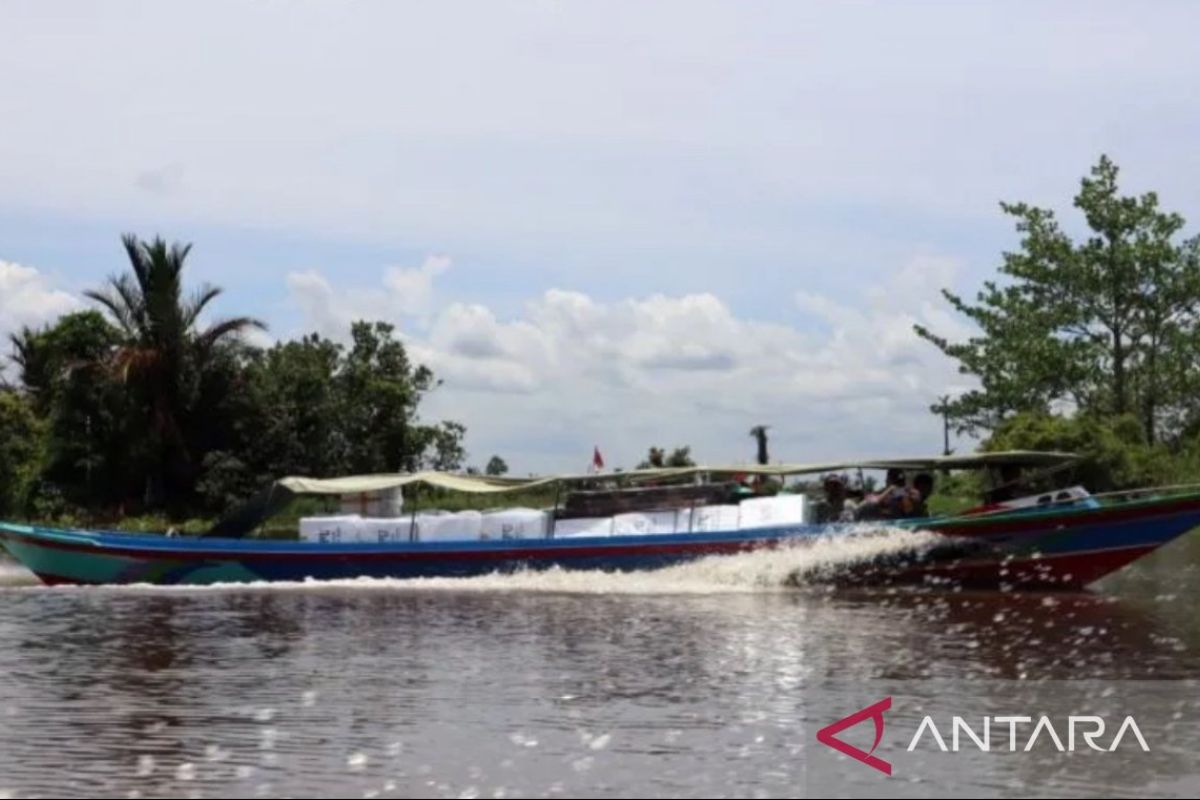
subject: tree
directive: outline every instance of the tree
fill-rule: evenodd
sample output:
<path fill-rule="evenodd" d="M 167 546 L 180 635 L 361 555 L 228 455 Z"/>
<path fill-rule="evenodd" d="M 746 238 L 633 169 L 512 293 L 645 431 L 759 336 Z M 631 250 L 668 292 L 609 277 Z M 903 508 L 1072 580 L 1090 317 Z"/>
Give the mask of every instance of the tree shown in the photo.
<path fill-rule="evenodd" d="M 425 366 L 412 364 L 402 343 L 395 339 L 393 326 L 383 322 L 355 322 L 352 326 L 352 345 L 342 362 L 336 379 L 346 440 L 348 469 L 356 473 L 411 471 L 421 468 L 421 459 L 438 438 L 438 431 L 417 424 L 417 408 L 422 397 L 436 385 L 432 372 Z M 455 468 L 461 463 L 461 454 Z"/>
<path fill-rule="evenodd" d="M 38 490 L 60 498 L 75 507 L 90 509 L 119 505 L 131 488 L 131 443 L 139 423 L 126 393 L 102 366 L 120 339 L 120 333 L 95 310 L 66 314 L 52 324 L 37 330 L 26 328 L 12 337 L 15 361 L 20 369 L 20 379 L 33 409 L 46 428 L 45 452 L 38 477 Z"/>
<path fill-rule="evenodd" d="M 991 430 L 1014 413 L 1045 413 L 1064 405 L 1088 413 L 1111 415 L 1135 414 L 1149 443 L 1160 440 L 1164 422 L 1178 430 L 1181 416 L 1194 415 L 1195 405 L 1185 387 L 1195 357 L 1200 281 L 1200 245 L 1196 239 L 1175 243 L 1185 221 L 1178 215 L 1161 211 L 1154 192 L 1131 198 L 1119 195 L 1117 166 L 1104 155 L 1083 181 L 1073 203 L 1083 214 L 1092 235 L 1078 244 L 1059 227 L 1053 211 L 1021 203 L 1000 205 L 1022 236 L 1019 250 L 1003 254 L 1002 282 L 987 281 L 972 305 L 948 290 L 942 292 L 951 305 L 976 325 L 980 333 L 965 342 L 952 343 L 918 324 L 915 331 L 958 362 L 961 373 L 975 376 L 982 386 L 949 403 L 949 413 L 959 431 Z"/>
<path fill-rule="evenodd" d="M 344 353 L 341 345 L 312 333 L 297 340 L 278 343 L 265 351 L 252 354 L 247 365 L 247 406 L 238 416 L 247 421 L 241 450 L 251 454 L 241 458 L 269 475 L 287 474 L 332 477 L 349 471 L 350 441 L 345 426 L 349 421 L 344 415 L 348 399 L 344 397 L 338 377 L 343 365 Z"/>
<path fill-rule="evenodd" d="M 460 422 L 444 421 L 437 425 L 422 429 L 422 433 L 428 443 L 425 456 L 425 463 L 427 468 L 438 471 L 449 472 L 461 470 L 466 454 L 462 442 L 466 429 Z"/>
<path fill-rule="evenodd" d="M 414 471 L 425 467 L 450 471 L 460 469 L 466 454 L 461 443 L 466 429 L 456 422 L 422 425 L 416 417 L 420 399 L 437 384 L 428 368 L 410 362 L 403 344 L 395 339 L 392 326 L 381 322 L 353 324 L 350 349 L 316 334 L 277 344 L 264 351 L 249 350 L 242 355 L 242 388 L 230 412 L 236 424 L 231 446 L 206 454 L 198 490 L 208 510 L 217 512 L 250 495 L 281 475 L 331 477 L 348 474 Z"/>
<path fill-rule="evenodd" d="M 1147 443 L 1139 420 L 1132 414 L 1104 417 L 1088 414 L 1066 417 L 1029 412 L 1006 418 L 983 444 L 984 451 L 999 451 L 1019 449 L 1064 451 L 1080 454 L 1081 460 L 1073 469 L 1073 479 L 1095 491 L 1110 491 L 1155 484 L 1172 479 L 1172 475 L 1178 467 L 1162 445 L 1155 446 Z"/>
<path fill-rule="evenodd" d="M 226 318 L 200 330 L 199 318 L 221 293 L 221 289 L 204 284 L 189 298 L 184 299 L 182 273 L 192 245 L 168 244 L 159 237 L 147 243 L 130 234 L 122 239 L 132 272 L 111 277 L 106 288 L 84 293 L 102 306 L 119 329 L 121 340 L 105 361 L 109 370 L 130 388 L 148 417 L 142 443 L 145 452 L 146 498 L 152 507 L 168 499 L 176 506 L 190 494 L 196 477 L 198 461 L 189 449 L 185 429 L 200 379 L 213 356 L 223 343 L 251 328 L 265 329 L 264 323 L 249 317 Z"/>
<path fill-rule="evenodd" d="M 666 466 L 674 468 L 688 467 L 692 467 L 696 465 L 690 454 L 690 446 L 676 447 L 666 459 Z"/>
<path fill-rule="evenodd" d="M 509 469 L 505 461 L 499 455 L 493 455 L 486 464 L 485 470 L 485 474 L 489 476 L 502 476 L 508 473 Z"/>
<path fill-rule="evenodd" d="M 637 469 L 690 467 L 696 465 L 690 455 L 690 446 L 675 447 L 668 455 L 664 448 L 654 447 L 649 448 L 647 459 L 638 464 Z"/>
<path fill-rule="evenodd" d="M 423 424 L 417 414 L 421 399 L 438 384 L 429 368 L 412 362 L 392 326 L 382 322 L 355 322 L 348 347 L 314 334 L 261 349 L 244 342 L 238 334 L 263 325 L 248 316 L 201 324 L 221 290 L 206 285 L 185 296 L 183 272 L 191 246 L 123 237 L 131 268 L 88 296 L 103 309 L 69 314 L 42 328 L 25 328 L 10 337 L 20 389 L 0 388 L 0 512 L 20 507 L 45 516 L 84 512 L 111 521 L 139 504 L 172 514 L 220 513 L 286 474 L 323 477 L 356 473 L 462 469 L 465 427 L 454 421 Z M 504 473 L 508 467 L 496 456 L 488 469 Z"/>
<path fill-rule="evenodd" d="M 654 446 L 649 448 L 647 458 L 637 465 L 636 469 L 663 468 L 665 465 L 665 451 L 661 448 Z"/>
<path fill-rule="evenodd" d="M 15 391 L 5 389 L 0 391 L 0 514 L 8 515 L 22 510 L 31 484 L 37 472 L 37 458 L 39 453 L 42 430 L 29 398 Z"/>

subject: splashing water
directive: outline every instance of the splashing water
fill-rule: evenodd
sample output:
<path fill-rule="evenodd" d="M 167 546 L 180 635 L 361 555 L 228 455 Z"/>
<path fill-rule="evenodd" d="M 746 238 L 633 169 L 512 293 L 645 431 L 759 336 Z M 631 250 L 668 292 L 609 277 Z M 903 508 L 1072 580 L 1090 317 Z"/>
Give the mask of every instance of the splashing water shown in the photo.
<path fill-rule="evenodd" d="M 567 570 L 559 568 L 498 573 L 466 578 L 353 579 L 293 582 L 257 582 L 200 586 L 161 586 L 55 587 L 55 591 L 145 591 L 168 592 L 339 589 L 476 592 L 532 592 L 582 594 L 701 594 L 778 591 L 824 582 L 849 568 L 903 558 L 919 559 L 948 542 L 947 537 L 927 532 L 864 524 L 840 530 L 837 534 L 798 539 L 773 548 L 732 555 L 711 556 L 661 569 L 632 572 Z M 5 573 L 0 572 L 0 583 L 11 585 L 31 582 L 24 579 L 5 580 Z"/>
<path fill-rule="evenodd" d="M 462 591 L 503 591 L 596 594 L 706 594 L 785 590 L 823 581 L 845 569 L 897 557 L 917 557 L 946 542 L 946 538 L 937 534 L 874 526 L 863 526 L 833 535 L 801 540 L 774 548 L 733 555 L 711 556 L 658 570 L 631 572 L 577 571 L 558 569 L 487 575 L 473 578 L 424 578 L 400 582 L 414 589 Z"/>
<path fill-rule="evenodd" d="M 11 586 L 37 585 L 38 581 L 31 572 L 13 562 L 6 560 L 2 551 L 0 551 L 0 588 Z"/>

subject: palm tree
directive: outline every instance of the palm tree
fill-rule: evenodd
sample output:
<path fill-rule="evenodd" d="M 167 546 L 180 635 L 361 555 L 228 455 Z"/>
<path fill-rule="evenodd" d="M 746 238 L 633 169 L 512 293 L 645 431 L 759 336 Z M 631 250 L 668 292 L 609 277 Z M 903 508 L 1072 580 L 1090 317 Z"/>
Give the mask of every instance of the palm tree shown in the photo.
<path fill-rule="evenodd" d="M 23 326 L 20 331 L 8 334 L 12 350 L 11 361 L 18 367 L 22 385 L 32 394 L 40 398 L 45 392 L 49 379 L 48 368 L 44 354 L 38 346 L 38 331 L 28 326 Z"/>
<path fill-rule="evenodd" d="M 202 375 L 218 345 L 252 328 L 265 329 L 264 323 L 251 317 L 226 318 L 198 330 L 199 319 L 209 305 L 223 290 L 205 283 L 188 299 L 183 296 L 182 272 L 192 245 L 170 244 L 158 237 L 149 243 L 129 233 L 121 237 L 133 272 L 110 277 L 105 288 L 84 293 L 102 306 L 121 332 L 122 342 L 109 357 L 106 367 L 137 394 L 149 416 L 149 458 L 152 466 L 147 477 L 147 500 L 154 505 L 161 501 L 164 484 L 186 481 L 191 464 L 181 427 L 188 412 L 185 385 L 190 376 Z"/>

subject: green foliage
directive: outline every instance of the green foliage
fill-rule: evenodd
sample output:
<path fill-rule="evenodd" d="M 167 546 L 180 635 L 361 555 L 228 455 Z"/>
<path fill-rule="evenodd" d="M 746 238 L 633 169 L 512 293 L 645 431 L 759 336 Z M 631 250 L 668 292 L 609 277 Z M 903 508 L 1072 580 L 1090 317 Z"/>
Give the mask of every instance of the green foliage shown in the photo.
<path fill-rule="evenodd" d="M 690 454 L 690 446 L 676 447 L 668 457 L 666 461 L 666 466 L 671 467 L 691 467 L 696 465 Z"/>
<path fill-rule="evenodd" d="M 493 455 L 489 460 L 485 468 L 485 474 L 489 476 L 502 476 L 508 473 L 509 469 L 507 463 L 498 455 Z"/>
<path fill-rule="evenodd" d="M 220 395 L 205 391 L 211 387 L 211 368 L 225 346 L 246 329 L 266 327 L 259 321 L 246 317 L 223 319 L 201 330 L 198 320 L 222 290 L 204 284 L 189 297 L 184 296 L 183 271 L 191 245 L 168 244 L 159 237 L 148 243 L 128 234 L 122 238 L 131 271 L 111 277 L 106 288 L 84 293 L 105 309 L 120 334 L 118 344 L 95 365 L 104 367 L 112 378 L 125 387 L 144 423 L 127 431 L 145 488 L 145 501 L 152 507 L 167 505 L 178 513 L 191 501 L 203 456 L 195 450 L 208 438 L 197 430 L 207 427 L 200 420 Z"/>
<path fill-rule="evenodd" d="M 25 506 L 31 485 L 36 474 L 43 435 L 43 426 L 35 415 L 33 406 L 29 399 L 13 391 L 0 390 L 0 513 L 12 515 Z"/>
<path fill-rule="evenodd" d="M 926 507 L 930 516 L 950 516 L 959 514 L 980 504 L 980 499 L 978 495 L 962 495 L 936 492 L 928 498 Z"/>
<path fill-rule="evenodd" d="M 31 500 L 35 505 L 53 507 L 69 505 L 91 507 L 118 504 L 131 491 L 133 455 L 136 449 L 128 427 L 144 427 L 136 418 L 136 408 L 120 384 L 110 379 L 102 365 L 120 341 L 120 333 L 96 311 L 86 311 L 64 315 L 55 324 L 36 330 L 25 328 L 13 338 L 16 361 L 20 369 L 20 377 L 33 408 L 48 429 L 43 460 Z"/>
<path fill-rule="evenodd" d="M 690 446 L 675 447 L 668 455 L 663 448 L 655 447 L 649 447 L 647 459 L 639 463 L 636 468 L 641 469 L 671 467 L 687 467 L 696 466 L 690 452 Z"/>
<path fill-rule="evenodd" d="M 225 318 L 203 328 L 198 321 L 222 291 L 208 285 L 186 294 L 182 274 L 191 246 L 141 241 L 129 235 L 123 240 L 131 271 L 111 278 L 103 289 L 87 293 L 108 315 L 90 311 L 66 315 L 42 330 L 25 329 L 11 338 L 22 391 L 4 393 L 1 424 L 0 509 L 20 505 L 42 518 L 117 518 L 132 515 L 183 520 L 194 514 L 217 515 L 284 474 L 324 477 L 348 474 L 462 468 L 464 427 L 453 421 L 422 425 L 417 416 L 420 399 L 437 384 L 429 368 L 411 363 L 391 324 L 355 322 L 348 348 L 315 334 L 260 350 L 243 343 L 238 334 L 263 325 L 250 317 Z"/>
<path fill-rule="evenodd" d="M 1083 460 L 1075 469 L 1075 479 L 1093 491 L 1109 491 L 1180 480 L 1179 464 L 1164 446 L 1148 444 L 1138 419 L 1130 414 L 1114 417 L 1101 417 L 1086 415 L 1067 417 L 1033 413 L 1024 413 L 1005 420 L 985 443 L 983 449 L 989 451 L 1020 449 L 1069 451 L 1080 454 Z"/>
<path fill-rule="evenodd" d="M 430 429 L 415 425 L 417 407 L 421 398 L 435 383 L 429 368 L 411 365 L 403 344 L 393 338 L 394 326 L 381 322 L 372 323 L 358 322 L 352 325 L 352 347 L 340 364 L 334 383 L 341 399 L 342 433 L 346 442 L 346 465 L 349 472 L 360 474 L 414 470 L 420 468 L 422 457 L 430 446 L 439 452 L 448 447 L 453 435 L 440 429 Z M 457 461 L 449 453 L 443 461 L 453 470 L 461 465 L 461 450 Z"/>
<path fill-rule="evenodd" d="M 351 442 L 341 414 L 345 403 L 344 382 L 335 381 L 343 366 L 343 347 L 313 334 L 298 340 L 278 343 L 266 351 L 253 353 L 246 368 L 246 406 L 240 415 L 248 423 L 240 432 L 243 442 L 241 449 L 252 451 L 251 462 L 276 474 L 303 475 L 330 477 L 347 464 Z"/>
<path fill-rule="evenodd" d="M 566 495 L 551 485 L 518 491 L 484 494 L 472 494 L 442 490 L 425 487 L 410 497 L 406 495 L 404 513 L 416 511 L 435 509 L 450 511 L 499 509 L 520 507 L 540 509 L 553 508 L 556 498 L 561 502 Z"/>
<path fill-rule="evenodd" d="M 980 504 L 984 483 L 979 472 L 956 472 L 948 474 L 941 473 L 935 474 L 934 493 L 928 498 L 927 507 L 931 515 L 950 515 L 959 513 Z"/>
<path fill-rule="evenodd" d="M 452 421 L 445 421 L 435 426 L 419 428 L 415 440 L 419 442 L 425 442 L 425 451 L 424 464 L 426 468 L 441 471 L 456 471 L 461 469 L 466 455 L 462 442 L 465 432 L 465 425 Z"/>
<path fill-rule="evenodd" d="M 1195 374 L 1200 333 L 1200 240 L 1175 241 L 1185 222 L 1179 215 L 1160 211 L 1155 193 L 1132 197 L 1119 195 L 1117 165 L 1103 156 L 1082 183 L 1073 203 L 1083 214 L 1091 235 L 1076 243 L 1060 227 L 1053 211 L 1019 203 L 1001 205 L 1022 237 L 1018 251 L 1004 253 L 1000 281 L 987 281 L 972 304 L 947 290 L 943 293 L 952 306 L 978 327 L 980 333 L 964 342 L 951 342 L 918 325 L 915 331 L 958 362 L 961 372 L 977 377 L 982 387 L 950 403 L 950 414 L 960 431 L 992 430 L 1010 415 L 1022 412 L 1046 413 L 1065 405 L 1096 416 L 1134 414 L 1149 443 L 1171 438 L 1197 421 Z"/>
<path fill-rule="evenodd" d="M 663 449 L 653 446 L 649 448 L 647 458 L 641 462 L 637 464 L 636 469 L 661 468 L 665 465 L 665 455 Z"/>
<path fill-rule="evenodd" d="M 282 475 L 303 475 L 317 477 L 416 470 L 423 468 L 459 470 L 465 457 L 462 441 L 466 429 L 454 421 L 425 426 L 416 419 L 419 400 L 435 384 L 428 368 L 410 364 L 403 344 L 394 338 L 392 326 L 382 323 L 356 323 L 352 330 L 353 342 L 349 349 L 314 334 L 298 340 L 278 343 L 265 351 L 247 351 L 243 354 L 242 389 L 234 406 L 235 424 L 230 448 L 208 453 L 198 488 L 204 510 L 217 514 Z"/>

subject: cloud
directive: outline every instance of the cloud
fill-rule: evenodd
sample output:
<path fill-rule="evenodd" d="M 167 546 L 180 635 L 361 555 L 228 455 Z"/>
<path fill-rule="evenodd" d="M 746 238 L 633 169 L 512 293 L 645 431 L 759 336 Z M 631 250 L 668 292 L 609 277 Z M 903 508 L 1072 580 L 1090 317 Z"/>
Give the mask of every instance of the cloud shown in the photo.
<path fill-rule="evenodd" d="M 35 268 L 8 261 L 0 260 L 0 346 L 6 356 L 0 363 L 0 375 L 8 365 L 9 335 L 18 331 L 24 326 L 37 326 L 50 321 L 62 314 L 79 309 L 82 304 L 78 297 L 54 286 L 52 280 Z"/>
<path fill-rule="evenodd" d="M 427 419 L 456 419 L 466 423 L 472 459 L 481 463 L 494 452 L 506 457 L 518 472 L 568 470 L 585 466 L 593 445 L 600 445 L 609 463 L 631 467 L 650 446 L 691 445 L 698 458 L 711 462 L 743 461 L 753 456 L 749 427 L 769 423 L 776 460 L 807 461 L 849 455 L 923 453 L 938 449 L 940 427 L 927 408 L 939 396 L 969 386 L 947 359 L 911 332 L 917 321 L 955 339 L 971 332 L 937 300 L 937 287 L 954 283 L 960 264 L 952 258 L 924 255 L 910 258 L 852 304 L 806 290 L 795 291 L 795 323 L 769 322 L 736 312 L 716 293 L 652 294 L 605 300 L 575 290 L 549 289 L 527 299 L 512 316 L 501 316 L 486 304 L 439 300 L 437 281 L 450 268 L 448 258 L 430 257 L 416 267 L 385 269 L 374 287 L 338 287 L 337 279 L 315 270 L 291 273 L 286 280 L 289 299 L 303 326 L 344 340 L 353 319 L 381 319 L 393 322 L 416 360 L 429 365 L 443 382 L 421 409 Z M 83 304 L 36 269 L 0 260 L 0 321 L 5 333 L 46 322 Z"/>
<path fill-rule="evenodd" d="M 575 469 L 569 453 L 587 454 L 598 443 L 611 463 L 631 467 L 649 446 L 691 445 L 697 456 L 712 463 L 750 458 L 749 430 L 756 423 L 772 425 L 776 458 L 797 461 L 856 454 L 928 453 L 940 448 L 940 426 L 927 409 L 942 393 L 961 390 L 965 383 L 948 360 L 912 332 L 913 323 L 928 324 L 953 337 L 967 333 L 962 323 L 945 314 L 936 301 L 938 287 L 953 282 L 959 264 L 948 257 L 920 256 L 910 259 L 853 306 L 807 291 L 796 292 L 796 325 L 739 316 L 716 294 L 651 295 L 602 301 L 578 291 L 550 289 L 526 301 L 517 315 L 505 320 L 484 304 L 452 302 L 432 312 L 429 327 L 415 330 L 398 311 L 384 318 L 399 324 L 414 358 L 429 365 L 444 382 L 422 409 L 429 418 L 455 418 L 468 425 L 468 444 L 477 462 L 499 452 L 520 471 Z M 297 275 L 291 285 L 294 300 L 320 300 L 301 307 L 310 326 L 328 324 L 330 307 L 344 318 L 368 316 L 375 303 L 375 290 L 337 293 L 319 273 L 306 273 L 302 282 L 319 289 L 297 291 Z"/>
<path fill-rule="evenodd" d="M 420 266 L 413 268 L 392 267 L 383 272 L 382 287 L 337 287 L 320 273 L 314 270 L 288 273 L 286 283 L 291 301 L 303 312 L 307 325 L 331 338 L 345 339 L 353 322 L 361 319 L 403 321 L 406 317 L 425 318 L 434 306 L 434 279 L 450 268 L 451 260 L 443 256 L 428 256 Z"/>

